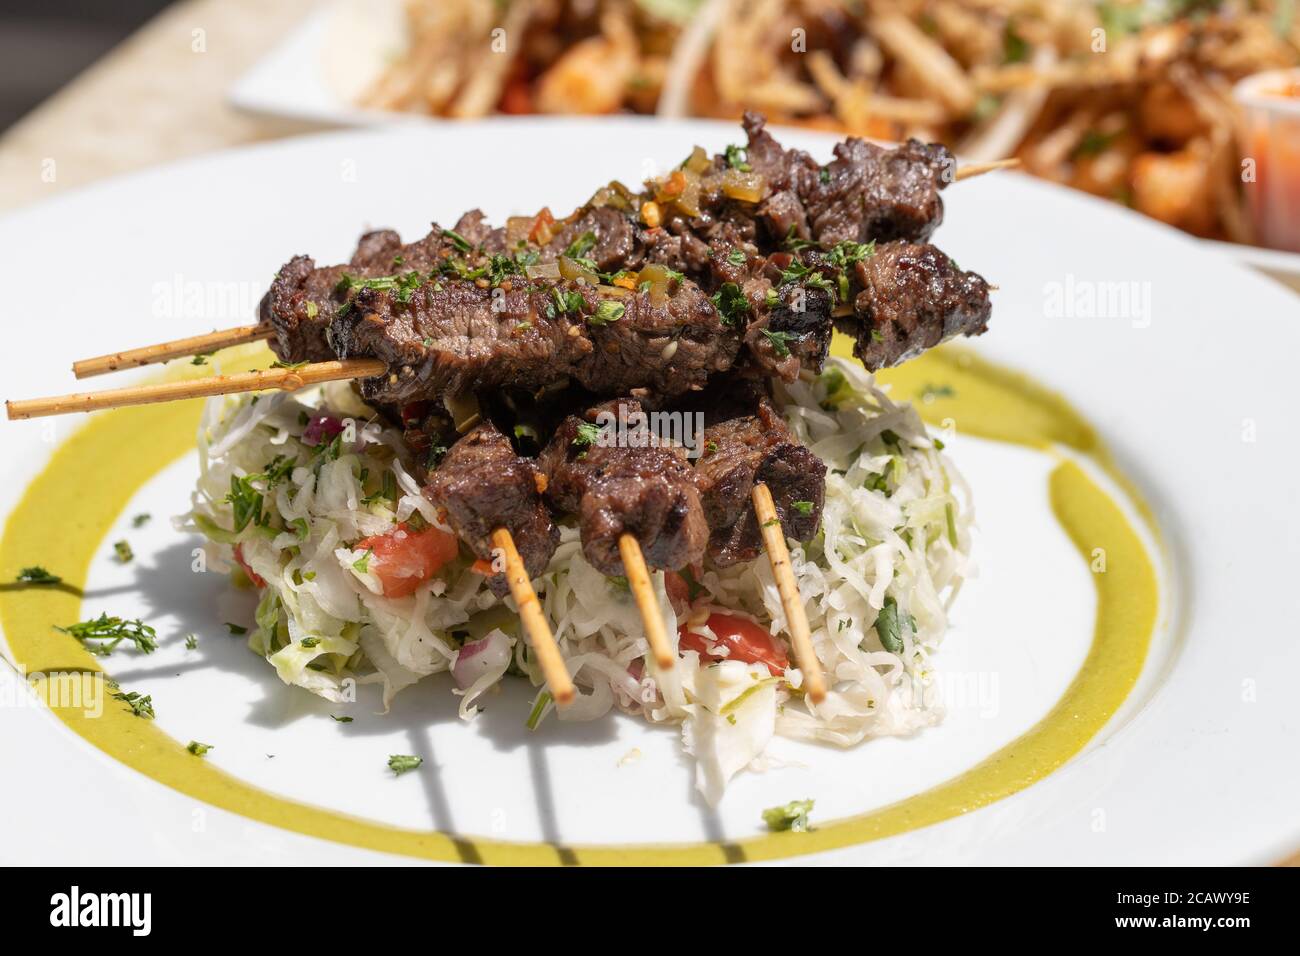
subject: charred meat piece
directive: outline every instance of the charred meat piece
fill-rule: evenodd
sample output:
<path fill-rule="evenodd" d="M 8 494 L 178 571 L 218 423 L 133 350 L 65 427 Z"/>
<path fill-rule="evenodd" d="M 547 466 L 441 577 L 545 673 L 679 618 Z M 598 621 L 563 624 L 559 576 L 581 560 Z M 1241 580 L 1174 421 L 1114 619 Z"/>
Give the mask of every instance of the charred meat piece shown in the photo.
<path fill-rule="evenodd" d="M 751 492 L 756 482 L 768 484 L 786 537 L 805 543 L 818 531 L 824 500 L 826 466 L 793 436 L 789 427 L 764 390 L 760 382 L 737 375 L 695 399 L 695 405 L 705 409 L 704 451 L 694 469 L 710 531 L 708 557 L 721 568 L 758 557 L 762 549 L 761 529 L 752 505 Z"/>
<path fill-rule="evenodd" d="M 675 570 L 702 560 L 709 533 L 693 471 L 683 448 L 654 444 L 639 401 L 624 398 L 591 409 L 583 417 L 571 416 L 562 423 L 538 460 L 547 477 L 546 498 L 557 511 L 578 514 L 584 556 L 599 572 L 613 577 L 625 574 L 618 541 L 625 532 L 636 537 L 649 567 Z"/>
<path fill-rule="evenodd" d="M 747 163 L 763 176 L 770 193 L 757 210 L 772 239 L 780 240 L 792 234 L 799 239 L 812 239 L 827 247 L 846 240 L 860 242 L 902 239 L 925 240 L 942 222 L 943 206 L 939 193 L 951 180 L 955 167 L 953 158 L 944 146 L 911 140 L 896 148 L 884 148 L 857 138 L 849 138 L 834 147 L 834 159 L 823 168 L 804 151 L 782 148 L 766 130 L 763 116 L 750 112 L 742 120 L 748 137 Z"/>
<path fill-rule="evenodd" d="M 313 259 L 300 254 L 281 268 L 259 307 L 259 321 L 276 332 L 270 344 L 280 360 L 287 363 L 327 361 L 338 357 L 329 339 L 329 325 L 339 310 L 345 308 L 357 290 L 372 286 L 401 288 L 415 283 L 415 278 L 436 269 L 461 251 L 452 235 L 435 224 L 430 234 L 411 244 L 402 244 L 399 234 L 391 230 L 378 230 L 364 234 L 348 264 L 317 268 Z M 476 210 L 466 214 L 456 225 L 479 235 L 483 215 Z"/>
<path fill-rule="evenodd" d="M 874 253 L 854 265 L 856 293 L 853 316 L 837 319 L 838 328 L 855 337 L 854 354 L 870 372 L 898 364 L 956 335 L 979 335 L 986 331 L 991 312 L 988 283 L 976 273 L 963 271 L 947 255 L 933 245 L 899 242 L 877 247 Z"/>
<path fill-rule="evenodd" d="M 507 438 L 492 424 L 484 422 L 455 443 L 429 477 L 424 492 L 429 501 L 445 511 L 451 527 L 481 560 L 493 561 L 491 534 L 497 528 L 509 529 L 530 578 L 543 573 L 558 544 L 559 532 L 541 497 L 545 481 L 535 462 L 517 455 Z M 494 593 L 503 597 L 509 590 L 504 573 L 491 574 L 486 581 Z"/>
<path fill-rule="evenodd" d="M 360 289 L 331 323 L 331 340 L 340 358 L 369 357 L 381 359 L 389 368 L 388 375 L 363 382 L 363 393 L 368 400 L 400 404 L 511 384 L 535 389 L 571 380 L 598 394 L 624 394 L 641 387 L 672 394 L 703 386 L 709 375 L 730 366 L 739 350 L 741 329 L 725 326 L 709 297 L 690 281 L 673 280 L 662 288 L 630 290 L 593 286 L 580 281 L 504 282 L 497 286 L 463 279 L 438 279 L 404 290 L 371 286 Z"/>

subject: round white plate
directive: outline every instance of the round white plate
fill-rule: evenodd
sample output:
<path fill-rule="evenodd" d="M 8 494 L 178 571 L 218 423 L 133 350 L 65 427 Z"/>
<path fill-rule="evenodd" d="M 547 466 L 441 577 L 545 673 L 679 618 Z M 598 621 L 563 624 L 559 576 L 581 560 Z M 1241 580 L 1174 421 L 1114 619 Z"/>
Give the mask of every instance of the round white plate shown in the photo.
<path fill-rule="evenodd" d="M 1006 173 L 953 186 L 938 244 L 998 285 L 993 324 L 976 351 L 1056 389 L 1089 417 L 1152 509 L 1164 542 L 1162 622 L 1140 683 L 1123 709 L 1082 754 L 1043 781 L 981 810 L 897 836 L 794 859 L 799 862 L 1234 863 L 1276 860 L 1300 845 L 1297 704 L 1286 682 L 1300 665 L 1293 555 L 1300 549 L 1290 358 L 1300 347 L 1297 299 L 1271 283 L 1205 252 L 1193 241 L 1106 203 Z M 523 695 L 503 694 L 474 725 L 459 723 L 447 685 L 432 679 L 404 692 L 386 718 L 364 697 L 344 725 L 329 718 L 340 710 L 285 686 L 222 625 L 249 615 L 219 576 L 190 573 L 190 541 L 161 519 L 185 509 L 193 458 L 166 468 L 138 491 L 92 565 L 83 612 L 142 616 L 159 628 L 163 649 L 146 659 L 118 653 L 106 665 L 124 687 L 152 693 L 162 731 L 217 745 L 207 760 L 265 791 L 387 825 L 510 842 L 620 846 L 745 840 L 760 834 L 762 807 L 813 796 L 817 823 L 865 813 L 955 776 L 1026 731 L 1054 705 L 1079 668 L 1092 638 L 1094 595 L 1086 568 L 1050 516 L 1045 455 L 960 436 L 949 450 L 973 485 L 980 528 L 975 551 L 983 573 L 961 594 L 937 668 L 961 683 L 944 724 L 909 739 L 876 741 L 846 753 L 783 743 L 777 753 L 795 765 L 739 777 L 715 811 L 697 800 L 674 733 L 618 717 L 583 726 L 547 721 L 535 735 L 522 730 Z M 715 150 L 741 135 L 732 125 L 606 119 L 506 121 L 330 134 L 219 154 L 73 193 L 0 220 L 9 280 L 10 345 L 0 356 L 8 398 L 72 391 L 71 359 L 248 321 L 273 272 L 294 252 L 342 261 L 363 228 L 392 225 L 411 238 L 477 204 L 494 220 L 547 205 L 565 211 L 611 177 L 633 182 L 669 168 L 698 143 Z M 14 861 L 121 862 L 394 862 L 406 859 L 283 830 L 202 804 L 117 763 L 15 692 L 19 675 L 0 668 L 0 760 L 13 781 L 0 798 L 9 829 L 0 857 Z M 7 514 L 57 446 L 83 423 L 63 419 L 6 424 L 0 506 Z M 424 755 L 422 771 L 394 779 L 384 766 L 391 752 Z M 832 138 L 779 130 L 781 140 L 828 156 Z M 138 557 L 125 568 L 109 560 L 109 542 L 127 536 Z M 1108 307 L 1088 308 L 1088 294 L 1128 290 Z M 95 494 L 96 462 L 85 462 L 85 494 Z M 137 511 L 156 515 L 143 530 L 129 526 Z M 182 647 L 186 632 L 200 634 L 196 652 Z"/>

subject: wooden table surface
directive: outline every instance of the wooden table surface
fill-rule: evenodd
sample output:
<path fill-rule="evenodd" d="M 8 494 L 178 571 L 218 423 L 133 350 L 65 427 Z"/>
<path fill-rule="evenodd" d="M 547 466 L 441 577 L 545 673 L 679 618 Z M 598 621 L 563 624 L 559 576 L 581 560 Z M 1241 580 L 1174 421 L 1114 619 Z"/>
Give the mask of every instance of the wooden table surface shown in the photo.
<path fill-rule="evenodd" d="M 239 113 L 225 104 L 226 92 L 241 75 L 293 29 L 296 23 L 315 5 L 315 0 L 186 0 L 167 9 L 0 137 L 0 211 L 45 198 L 63 190 L 118 174 L 235 145 L 286 136 L 321 128 L 285 120 L 258 118 Z M 195 35 L 201 37 L 203 52 L 195 52 Z"/>
<path fill-rule="evenodd" d="M 226 92 L 237 79 L 280 40 L 315 4 L 317 0 L 186 0 L 166 10 L 0 137 L 0 212 L 107 177 L 219 149 L 327 128 L 286 120 L 254 117 L 239 113 L 226 104 Z M 194 51 L 196 31 L 202 31 L 204 52 Z M 1285 864 L 1300 867 L 1300 852 Z"/>

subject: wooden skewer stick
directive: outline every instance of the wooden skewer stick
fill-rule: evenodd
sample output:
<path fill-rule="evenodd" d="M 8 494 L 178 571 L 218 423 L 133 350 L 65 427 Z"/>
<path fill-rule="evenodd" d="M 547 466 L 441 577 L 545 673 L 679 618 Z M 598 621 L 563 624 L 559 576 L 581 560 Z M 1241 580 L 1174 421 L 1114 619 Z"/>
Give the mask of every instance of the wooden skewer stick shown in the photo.
<path fill-rule="evenodd" d="M 551 631 L 529 577 L 509 530 L 503 527 L 492 531 L 491 539 L 494 549 L 499 549 L 505 557 L 507 581 L 524 627 L 532 643 L 549 690 L 557 705 L 562 707 L 574 700 L 575 690 L 566 665 Z"/>
<path fill-rule="evenodd" d="M 630 589 L 636 601 L 650 647 L 659 668 L 665 670 L 672 668 L 677 660 L 668 640 L 661 610 L 652 587 L 647 566 L 637 539 L 631 533 L 625 533 L 620 536 L 618 544 Z"/>
<path fill-rule="evenodd" d="M 803 686 L 813 703 L 821 703 L 826 697 L 826 684 L 820 663 L 813 649 L 808 621 L 792 568 L 785 538 L 770 490 L 766 484 L 759 482 L 752 487 L 752 499 L 769 559 L 784 609 L 796 660 L 803 674 Z"/>
<path fill-rule="evenodd" d="M 1018 167 L 1020 163 L 1019 158 L 1012 158 L 982 163 L 970 163 L 959 168 L 955 175 L 955 180 L 960 181 L 982 175 L 986 173 L 1002 169 Z"/>
<path fill-rule="evenodd" d="M 189 380 L 27 400 L 6 402 L 8 418 L 12 420 L 91 411 L 127 406 L 167 402 L 215 395 L 276 389 L 290 391 L 327 381 L 374 377 L 385 373 L 388 369 L 383 362 L 373 359 L 351 359 L 309 364 L 300 367 L 273 369 Z"/>
<path fill-rule="evenodd" d="M 203 354 L 225 348 L 270 338 L 274 334 L 272 329 L 261 324 L 234 328 L 119 352 L 73 363 L 74 376 L 79 379 L 104 374 L 122 369 L 169 361 L 173 359 Z"/>

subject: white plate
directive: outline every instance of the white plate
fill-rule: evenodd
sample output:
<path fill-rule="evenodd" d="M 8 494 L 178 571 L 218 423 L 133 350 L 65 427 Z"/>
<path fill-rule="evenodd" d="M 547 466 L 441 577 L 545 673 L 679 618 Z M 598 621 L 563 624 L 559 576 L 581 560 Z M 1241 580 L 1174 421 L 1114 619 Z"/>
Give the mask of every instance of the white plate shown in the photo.
<path fill-rule="evenodd" d="M 992 328 L 977 351 L 1053 386 L 1089 416 L 1152 507 L 1165 541 L 1165 617 L 1137 691 L 1086 751 L 1043 781 L 997 803 L 922 829 L 796 860 L 850 862 L 1241 863 L 1277 859 L 1296 848 L 1297 710 L 1288 682 L 1300 659 L 1290 628 L 1298 613 L 1292 556 L 1300 545 L 1289 357 L 1300 347 L 1295 297 L 1179 236 L 1111 205 L 1015 175 L 995 175 L 952 187 L 939 244 L 999 285 Z M 507 693 L 472 727 L 458 723 L 445 685 L 428 682 L 405 692 L 387 719 L 358 704 L 348 726 L 329 720 L 335 709 L 284 685 L 220 625 L 248 613 L 217 576 L 189 573 L 189 541 L 158 520 L 136 531 L 127 515 L 183 511 L 194 462 L 183 459 L 146 483 L 99 547 L 82 612 L 141 615 L 159 627 L 165 646 L 149 659 L 117 654 L 107 664 L 124 687 L 152 693 L 162 731 L 217 745 L 207 761 L 267 791 L 395 827 L 509 841 L 613 846 L 754 838 L 761 807 L 812 795 L 818 824 L 864 812 L 953 777 L 1028 729 L 1055 703 L 1084 658 L 1093 624 L 1092 584 L 1046 507 L 1046 458 L 1021 449 L 959 436 L 950 450 L 973 484 L 982 531 L 975 547 L 984 573 L 958 599 L 954 629 L 937 660 L 940 671 L 976 680 L 976 697 L 955 705 L 945 724 L 910 739 L 877 741 L 847 753 L 788 745 L 779 752 L 807 764 L 739 778 L 715 813 L 698 803 L 672 734 L 619 717 L 580 727 L 549 722 L 534 736 L 521 730 L 520 700 Z M 0 359 L 9 397 L 68 390 L 70 359 L 246 321 L 273 271 L 295 251 L 339 261 L 365 226 L 395 226 L 411 237 L 477 203 L 495 220 L 547 204 L 565 210 L 612 176 L 632 181 L 677 162 L 697 142 L 715 150 L 739 135 L 730 125 L 608 119 L 510 121 L 330 134 L 218 154 L 71 194 L 0 221 L 13 337 Z M 125 767 L 77 737 L 41 707 L 4 706 L 0 761 L 25 786 L 4 788 L 0 810 L 12 822 L 0 855 L 11 860 L 174 862 L 339 862 L 401 858 L 284 830 L 200 803 Z M 63 419 L 7 424 L 0 506 L 8 513 L 51 454 L 81 423 Z M 1151 310 L 1122 318 L 1048 318 L 1051 295 L 1087 283 L 1136 281 Z M 389 753 L 424 754 L 424 770 L 394 780 L 383 767 Z M 123 535 L 134 543 L 137 560 L 125 569 L 108 559 L 108 543 Z M 782 131 L 782 138 L 826 156 L 830 137 Z M 199 651 L 184 651 L 179 634 L 199 632 Z M 102 478 L 85 462 L 85 494 Z M 18 677 L 1 669 L 7 700 Z M 186 299 L 191 282 L 208 298 Z M 618 765 L 634 746 L 641 760 Z"/>

